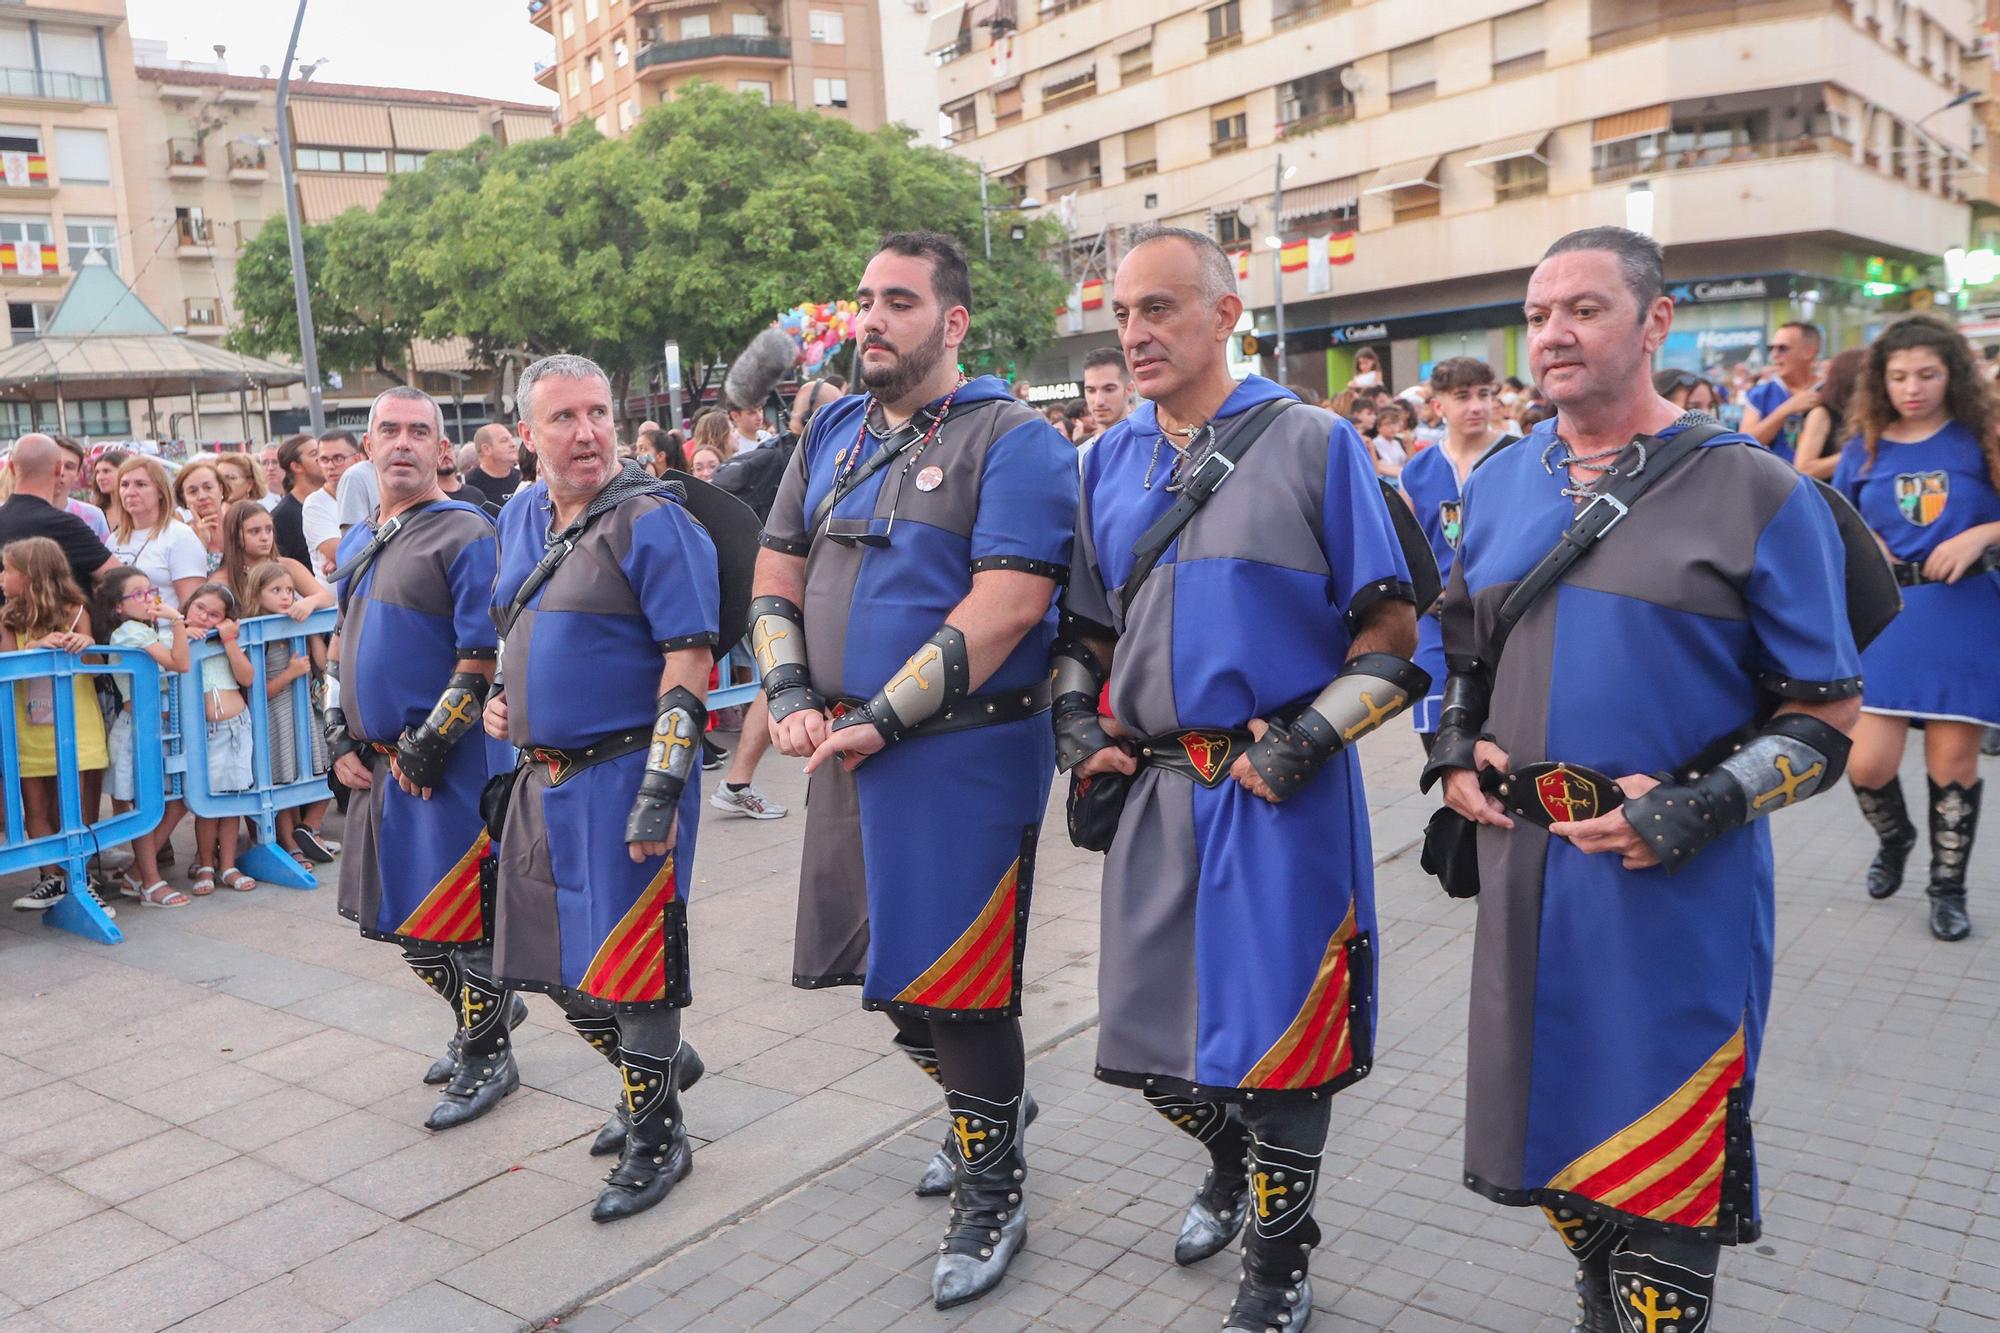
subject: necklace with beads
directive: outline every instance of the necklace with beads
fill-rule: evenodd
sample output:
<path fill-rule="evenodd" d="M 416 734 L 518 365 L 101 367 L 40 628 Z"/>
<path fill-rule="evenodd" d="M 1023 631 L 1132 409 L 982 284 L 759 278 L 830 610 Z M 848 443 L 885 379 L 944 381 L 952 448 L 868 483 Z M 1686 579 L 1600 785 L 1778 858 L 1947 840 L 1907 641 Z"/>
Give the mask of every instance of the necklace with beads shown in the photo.
<path fill-rule="evenodd" d="M 874 409 L 882 405 L 872 397 L 860 415 L 859 427 L 852 443 L 835 461 L 833 482 L 836 490 L 860 461 L 863 447 L 870 433 L 869 418 Z M 921 437 L 916 440 L 912 463 L 938 434 L 948 414 L 956 394 L 968 381 L 962 374 L 951 391 L 944 397 Z"/>
<path fill-rule="evenodd" d="M 1156 422 L 1161 432 L 1154 444 L 1141 488 L 1150 492 L 1154 483 L 1154 477 L 1161 450 L 1169 435 L 1187 436 L 1187 444 L 1175 444 L 1177 457 L 1169 472 L 1168 490 L 1176 489 L 1181 465 L 1193 450 L 1200 432 L 1206 430 L 1212 443 L 1213 437 L 1212 423 L 1205 422 L 1180 428 L 1171 428 L 1158 421 L 1156 415 Z"/>

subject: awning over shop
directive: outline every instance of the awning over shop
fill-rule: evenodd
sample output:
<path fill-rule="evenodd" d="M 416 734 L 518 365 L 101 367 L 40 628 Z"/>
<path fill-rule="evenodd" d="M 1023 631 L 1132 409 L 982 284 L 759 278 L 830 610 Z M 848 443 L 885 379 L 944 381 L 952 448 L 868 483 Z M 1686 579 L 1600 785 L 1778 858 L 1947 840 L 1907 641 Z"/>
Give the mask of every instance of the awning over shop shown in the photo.
<path fill-rule="evenodd" d="M 1419 188 L 1437 189 L 1440 156 L 1432 155 L 1378 170 L 1369 180 L 1362 193 L 1372 195 L 1393 193 L 1404 189 Z"/>
<path fill-rule="evenodd" d="M 956 44 L 967 25 L 967 7 L 963 4 L 945 6 L 932 16 L 925 49 L 929 51 L 943 50 Z"/>
<path fill-rule="evenodd" d="M 1550 134 L 1548 130 L 1538 130 L 1485 145 L 1467 164 L 1474 167 L 1489 167 L 1502 162 L 1523 159 L 1532 159 L 1546 164 L 1547 159 L 1545 151 Z"/>
<path fill-rule="evenodd" d="M 1287 227 L 1302 220 L 1329 215 L 1357 205 L 1359 192 L 1358 178 L 1348 178 L 1285 190 L 1280 225 Z"/>

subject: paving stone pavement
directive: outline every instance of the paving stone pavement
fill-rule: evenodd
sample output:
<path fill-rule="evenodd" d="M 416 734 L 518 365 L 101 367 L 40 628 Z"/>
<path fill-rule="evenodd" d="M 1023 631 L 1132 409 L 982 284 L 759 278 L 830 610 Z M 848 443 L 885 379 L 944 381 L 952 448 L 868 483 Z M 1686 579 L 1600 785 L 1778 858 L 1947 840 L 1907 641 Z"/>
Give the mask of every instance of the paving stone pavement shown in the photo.
<path fill-rule="evenodd" d="M 938 1130 L 934 1089 L 887 1048 L 885 1020 L 859 1012 L 854 992 L 796 993 L 787 984 L 803 789 L 794 764 L 773 756 L 759 784 L 796 809 L 782 822 L 709 817 L 691 905 L 696 995 L 688 1026 L 712 1073 L 687 1102 L 698 1168 L 662 1209 L 608 1228 L 584 1217 L 607 1163 L 583 1152 L 615 1091 L 615 1075 L 537 998 L 518 1037 L 524 1087 L 486 1120 L 439 1137 L 420 1128 L 435 1094 L 416 1082 L 450 1023 L 389 947 L 362 940 L 334 914 L 332 889 L 222 894 L 175 912 L 123 907 L 124 945 L 95 946 L 11 912 L 0 923 L 0 1333 L 16 1329 L 519 1329 L 561 1320 L 561 1328 L 1201 1328 L 1220 1324 L 1235 1261 L 1174 1270 L 1168 1230 L 1200 1176 L 1189 1146 L 1131 1096 L 1092 1081 L 1098 859 L 1068 847 L 1053 803 L 1032 899 L 1026 1024 L 1042 1117 L 1031 1137 L 1031 1240 L 1010 1281 L 986 1300 L 942 1317 L 928 1310 L 928 1269 L 946 1206 L 906 1193 Z M 1924 930 L 1921 893 L 1870 905 L 1854 886 L 1868 835 L 1843 794 L 1780 818 L 1779 981 L 1758 1104 L 1768 1236 L 1725 1267 L 1724 1328 L 1972 1330 L 2000 1322 L 2000 1116 L 1994 1015 L 2000 995 L 2000 894 L 1969 944 L 1938 947 Z M 1456 1186 L 1470 906 L 1446 901 L 1416 870 L 1412 848 L 1431 804 L 1414 792 L 1417 747 L 1400 731 L 1371 741 L 1367 758 L 1381 879 L 1383 1032 L 1374 1075 L 1340 1097 L 1321 1203 L 1320 1322 L 1325 1329 L 1559 1329 L 1565 1267 L 1533 1217 L 1488 1206 Z M 2000 885 L 2000 858 L 1989 838 L 1973 860 L 1976 885 Z"/>

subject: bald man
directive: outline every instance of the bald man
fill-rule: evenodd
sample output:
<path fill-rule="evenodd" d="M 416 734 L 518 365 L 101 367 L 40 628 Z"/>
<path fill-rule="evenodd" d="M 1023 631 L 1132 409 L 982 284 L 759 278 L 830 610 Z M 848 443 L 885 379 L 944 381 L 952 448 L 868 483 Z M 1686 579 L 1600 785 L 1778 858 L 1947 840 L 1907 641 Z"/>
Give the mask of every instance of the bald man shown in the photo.
<path fill-rule="evenodd" d="M 20 538 L 40 536 L 55 540 L 62 549 L 79 586 L 88 592 L 94 576 L 118 562 L 83 520 L 65 511 L 60 476 L 64 450 L 47 434 L 33 433 L 19 437 L 7 461 L 14 478 L 14 494 L 0 508 L 0 548 Z"/>
<path fill-rule="evenodd" d="M 503 507 L 521 485 L 522 475 L 518 466 L 519 445 L 511 430 L 502 423 L 489 423 L 475 432 L 472 442 L 477 453 L 477 465 L 465 472 L 466 484 L 478 491 L 494 505 Z"/>

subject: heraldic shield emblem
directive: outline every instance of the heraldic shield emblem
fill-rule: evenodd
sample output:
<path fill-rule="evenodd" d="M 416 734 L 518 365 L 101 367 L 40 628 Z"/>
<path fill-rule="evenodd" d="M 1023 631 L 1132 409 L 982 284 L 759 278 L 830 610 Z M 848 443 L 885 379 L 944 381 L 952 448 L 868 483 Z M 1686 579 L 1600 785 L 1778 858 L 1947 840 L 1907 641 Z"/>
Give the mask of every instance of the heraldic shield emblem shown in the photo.
<path fill-rule="evenodd" d="M 1624 803 L 1624 793 L 1609 776 L 1582 766 L 1558 762 L 1543 762 L 1525 766 L 1503 778 L 1495 789 L 1508 813 L 1526 819 L 1545 828 L 1556 822 L 1582 822 L 1607 813 Z"/>
<path fill-rule="evenodd" d="M 1441 501 L 1438 508 L 1440 527 L 1447 545 L 1455 550 L 1459 544 L 1462 531 L 1461 513 L 1462 509 L 1461 501 L 1456 500 Z"/>
<path fill-rule="evenodd" d="M 1941 516 L 1947 503 L 1949 492 L 1949 476 L 1944 470 L 1898 474 L 1895 480 L 1897 505 L 1904 518 L 1916 526 L 1929 526 Z"/>

